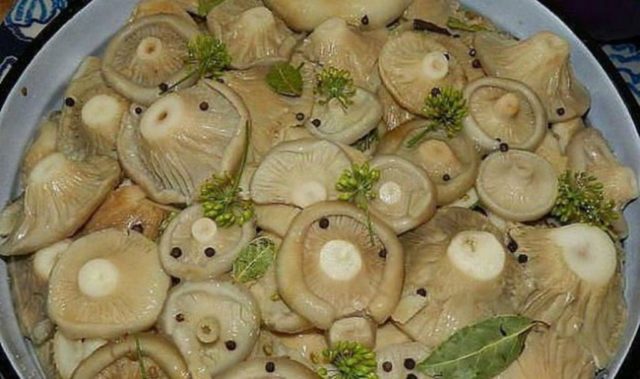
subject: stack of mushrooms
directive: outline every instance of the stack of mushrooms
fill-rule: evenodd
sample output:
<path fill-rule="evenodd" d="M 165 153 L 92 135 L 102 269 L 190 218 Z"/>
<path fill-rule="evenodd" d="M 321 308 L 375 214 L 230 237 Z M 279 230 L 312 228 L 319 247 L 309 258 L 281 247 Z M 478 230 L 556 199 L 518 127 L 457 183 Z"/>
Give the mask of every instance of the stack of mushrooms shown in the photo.
<path fill-rule="evenodd" d="M 582 379 L 606 368 L 617 349 L 627 313 L 623 296 L 623 241 L 628 232 L 623 209 L 639 195 L 636 173 L 615 156 L 606 139 L 607 131 L 588 126 L 589 93 L 572 71 L 570 44 L 550 31 L 516 39 L 453 0 L 142 0 L 99 56 L 84 58 L 68 85 L 61 109 L 45 118 L 24 157 L 19 192 L 0 214 L 0 253 L 8 262 L 15 308 L 23 334 L 39 357 L 45 377 L 66 379 L 125 378 L 156 379 L 414 379 L 423 378 Z"/>

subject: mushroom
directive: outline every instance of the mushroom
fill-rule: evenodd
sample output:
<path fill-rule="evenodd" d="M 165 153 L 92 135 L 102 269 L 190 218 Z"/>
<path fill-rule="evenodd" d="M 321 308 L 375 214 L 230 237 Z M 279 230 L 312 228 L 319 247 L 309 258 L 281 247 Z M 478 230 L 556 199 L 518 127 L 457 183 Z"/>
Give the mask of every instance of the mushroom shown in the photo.
<path fill-rule="evenodd" d="M 207 16 L 207 25 L 210 32 L 221 40 L 228 48 L 229 53 L 232 58 L 231 67 L 238 69 L 246 69 L 258 65 L 262 65 L 282 61 L 288 61 L 299 38 L 279 19 L 274 16 L 271 11 L 263 6 L 257 6 L 236 15 L 229 15 L 224 7 L 215 7 Z"/>
<path fill-rule="evenodd" d="M 507 152 L 495 152 L 482 161 L 476 183 L 476 189 L 482 203 L 490 210 L 507 220 L 523 222 L 536 220 L 547 214 L 554 207 L 558 192 L 558 181 L 556 172 L 551 164 L 545 159 L 535 154 L 520 150 L 511 150 Z"/>
<path fill-rule="evenodd" d="M 196 26 L 195 22 L 187 10 L 186 4 L 180 4 L 181 0 L 141 0 L 132 12 L 132 20 L 137 20 L 149 16 L 161 14 L 165 14 L 178 16 Z"/>
<path fill-rule="evenodd" d="M 351 24 L 375 29 L 386 26 L 401 16 L 411 0 L 386 1 L 382 0 L 369 1 L 361 0 L 349 1 L 303 0 L 264 0 L 265 5 L 282 18 L 292 29 L 300 31 L 309 31 L 313 30 L 326 20 L 335 17 L 344 19 Z"/>
<path fill-rule="evenodd" d="M 152 199 L 162 204 L 177 203 L 191 203 L 198 194 L 200 185 L 214 174 L 220 175 L 225 173 L 232 174 L 239 168 L 247 141 L 247 127 L 249 120 L 249 115 L 241 99 L 225 85 L 212 81 L 200 81 L 196 86 L 164 96 L 147 109 L 141 117 L 134 112 L 126 114 L 123 119 L 123 126 L 118 139 L 118 150 L 121 164 L 130 178 L 144 189 Z"/>
<path fill-rule="evenodd" d="M 477 192 L 474 187 L 472 188 L 455 201 L 451 203 L 446 205 L 446 207 L 456 207 L 472 209 L 478 205 L 479 201 L 479 197 Z"/>
<path fill-rule="evenodd" d="M 6 208 L 0 216 L 0 256 L 28 254 L 72 235 L 85 223 L 120 179 L 120 169 L 116 161 L 104 156 L 93 156 L 84 161 L 74 161 L 67 158 L 61 153 L 54 153 L 41 160 L 30 173 L 25 184 L 25 194 Z"/>
<path fill-rule="evenodd" d="M 267 330 L 261 330 L 260 336 L 258 341 L 254 347 L 254 350 L 247 360 L 258 358 L 271 358 L 282 357 L 294 360 L 314 370 L 317 362 L 317 354 L 322 351 L 328 348 L 327 341 L 325 335 L 316 330 L 312 330 L 307 332 L 296 334 L 290 334 L 272 333 Z"/>
<path fill-rule="evenodd" d="M 402 297 L 392 316 L 397 325 L 412 338 L 433 349 L 460 328 L 489 317 L 500 314 L 509 314 L 513 312 L 506 285 L 515 264 L 507 255 L 502 242 L 505 237 L 483 216 L 467 208 L 443 208 L 426 224 L 400 237 L 406 256 L 406 274 Z"/>
<path fill-rule="evenodd" d="M 446 205 L 458 199 L 473 187 L 477 174 L 480 160 L 472 142 L 462 134 L 449 139 L 443 132 L 429 132 L 420 144 L 411 148 L 407 146 L 407 142 L 424 128 L 428 126 L 429 122 L 423 119 L 418 119 L 410 122 L 392 131 L 385 136 L 378 147 L 377 154 L 393 154 L 403 157 L 426 171 L 431 180 L 436 187 L 438 205 Z"/>
<path fill-rule="evenodd" d="M 102 71 L 105 81 L 114 89 L 127 98 L 144 105 L 149 105 L 159 98 L 162 93 L 161 87 L 169 87 L 174 85 L 178 88 L 185 88 L 193 84 L 198 78 L 194 75 L 189 75 L 191 69 L 184 63 L 188 54 L 187 43 L 201 33 L 197 27 L 180 16 L 167 14 L 157 14 L 135 20 L 120 30 L 110 41 L 103 56 Z"/>
<path fill-rule="evenodd" d="M 482 66 L 478 65 L 478 61 L 472 52 L 472 37 L 465 37 L 460 35 L 452 36 L 436 33 L 429 33 L 428 36 L 437 42 L 443 45 L 447 50 L 448 54 L 453 56 L 462 68 L 466 77 L 469 82 L 482 78 L 486 76 L 485 72 L 482 70 Z"/>
<path fill-rule="evenodd" d="M 418 342 L 406 342 L 404 343 L 392 344 L 380 349 L 376 349 L 376 358 L 378 363 L 377 374 L 380 379 L 428 379 L 429 377 L 421 373 L 417 368 L 417 364 L 427 358 L 429 354 L 429 348 Z"/>
<path fill-rule="evenodd" d="M 382 117 L 388 128 L 388 130 L 393 130 L 401 125 L 414 119 L 415 117 L 412 113 L 403 108 L 393 97 L 386 86 L 380 86 L 377 92 L 378 100 L 381 104 L 383 108 L 383 113 Z"/>
<path fill-rule="evenodd" d="M 551 325 L 560 337 L 570 337 L 589 352 L 598 367 L 604 367 L 616 351 L 626 314 L 622 291 L 622 280 L 618 260 L 618 252 L 613 242 L 607 234 L 599 228 L 582 224 L 573 224 L 559 228 L 518 228 L 511 231 L 511 236 L 518 246 L 518 261 L 522 262 L 520 275 L 514 279 L 513 299 L 519 313 Z"/>
<path fill-rule="evenodd" d="M 450 0 L 413 0 L 404 13 L 404 18 L 411 20 L 418 19 L 432 23 L 446 29 L 449 19 L 453 14 L 454 7 L 457 2 Z"/>
<path fill-rule="evenodd" d="M 81 362 L 73 374 L 72 379 L 129 379 L 140 378 L 142 365 L 145 369 L 146 377 L 151 378 L 186 379 L 191 377 L 183 359 L 176 347 L 163 337 L 153 334 L 142 334 L 138 335 L 130 335 L 120 339 L 112 341 L 98 349 Z"/>
<path fill-rule="evenodd" d="M 375 350 L 377 351 L 381 350 L 389 345 L 400 344 L 407 342 L 413 342 L 408 335 L 407 335 L 392 322 L 388 320 L 388 322 L 377 328 L 376 335 L 376 343 Z"/>
<path fill-rule="evenodd" d="M 449 49 L 432 37 L 426 34 L 412 31 L 406 31 L 396 37 L 392 38 L 384 45 L 379 58 L 379 70 L 382 81 L 394 98 L 405 108 L 415 114 L 421 114 L 424 106 L 424 101 L 434 88 L 452 87 L 458 89 L 462 89 L 466 83 L 467 79 L 461 64 L 453 55 L 449 53 Z"/>
<path fill-rule="evenodd" d="M 556 123 L 551 125 L 551 130 L 552 132 L 559 142 L 560 147 L 563 154 L 566 153 L 566 149 L 569 144 L 572 137 L 580 131 L 586 128 L 585 124 L 582 118 L 576 118 L 571 120 L 563 122 Z"/>
<path fill-rule="evenodd" d="M 187 282 L 172 289 L 166 302 L 159 324 L 162 331 L 172 339 L 185 359 L 193 379 L 209 379 L 235 366 L 249 355 L 258 337 L 260 322 L 259 310 L 251 294 L 245 290 L 228 282 L 206 281 L 208 282 Z"/>
<path fill-rule="evenodd" d="M 42 120 L 37 128 L 36 134 L 30 145 L 27 149 L 22 161 L 21 172 L 21 178 L 23 183 L 25 183 L 34 167 L 43 159 L 56 151 L 58 128 L 60 117 L 60 112 L 53 112 Z"/>
<path fill-rule="evenodd" d="M 373 214 L 369 220 L 363 211 L 350 204 L 342 202 L 322 202 L 304 209 L 294 220 L 284 240 L 276 259 L 276 275 L 279 293 L 289 307 L 320 329 L 328 330 L 335 320 L 355 313 L 366 314 L 379 324 L 383 323 L 394 309 L 399 297 L 403 278 L 403 252 L 394 232 Z"/>
<path fill-rule="evenodd" d="M 303 208 L 318 202 L 337 199 L 337 192 L 335 186 L 342 172 L 351 166 L 351 161 L 342 149 L 334 143 L 324 140 L 303 139 L 279 144 L 266 156 L 254 174 L 250 187 L 252 200 L 258 204 L 276 204 L 293 205 Z"/>
<path fill-rule="evenodd" d="M 318 377 L 316 373 L 302 364 L 290 359 L 284 358 L 263 358 L 259 359 L 253 359 L 239 364 L 216 378 L 221 379 L 243 379 L 250 378 L 273 379 L 317 379 Z"/>
<path fill-rule="evenodd" d="M 388 155 L 378 155 L 371 162 L 371 167 L 380 171 L 380 178 L 373 188 L 377 196 L 371 203 L 371 212 L 391 226 L 397 234 L 401 234 L 422 224 L 432 217 L 436 210 L 437 195 L 436 188 L 425 171 L 409 161 L 398 156 Z"/>
<path fill-rule="evenodd" d="M 548 119 L 552 123 L 569 120 L 584 115 L 590 106 L 590 97 L 588 92 L 575 77 L 570 64 L 570 44 L 560 37 L 550 32 L 540 32 L 520 42 L 492 32 L 481 32 L 476 34 L 474 44 L 479 59 L 485 71 L 492 76 L 520 81 L 528 85 L 539 97 L 545 107 Z"/>
<path fill-rule="evenodd" d="M 109 228 L 117 228 L 125 230 L 134 230 L 139 232 L 151 240 L 155 240 L 159 237 L 161 230 L 161 226 L 172 210 L 171 208 L 157 204 L 147 198 L 145 193 L 139 186 L 133 185 L 121 187 L 110 194 L 105 201 L 98 209 L 87 223 L 82 230 L 83 234 L 90 234 L 97 231 Z"/>
<path fill-rule="evenodd" d="M 555 134 L 549 131 L 545 133 L 542 143 L 534 150 L 535 154 L 544 158 L 552 165 L 557 175 L 559 176 L 567 170 L 568 164 L 568 157 L 563 152 L 559 141 Z"/>
<path fill-rule="evenodd" d="M 243 248 L 249 244 L 255 235 L 255 226 L 252 222 L 248 222 L 241 226 L 234 225 L 228 228 L 218 227 L 215 221 L 204 216 L 204 212 L 201 204 L 196 204 L 182 211 L 169 223 L 160 240 L 160 259 L 165 270 L 174 277 L 194 281 L 198 281 L 215 278 L 230 270 L 234 261 Z"/>
<path fill-rule="evenodd" d="M 73 373 L 82 361 L 108 342 L 102 339 L 91 339 L 71 340 L 58 330 L 53 337 L 53 359 L 58 373 L 62 379 L 70 379 Z"/>
<path fill-rule="evenodd" d="M 161 268 L 156 245 L 140 234 L 135 232 L 128 233 L 114 229 L 106 229 L 81 238 L 73 242 L 60 257 L 51 274 L 48 296 L 48 315 L 57 324 L 60 331 L 70 338 L 112 338 L 127 333 L 133 333 L 147 329 L 155 323 L 161 310 L 171 281 Z"/>
<path fill-rule="evenodd" d="M 254 207 L 256 219 L 256 223 L 258 227 L 266 231 L 278 235 L 280 238 L 285 236 L 294 218 L 300 213 L 300 209 L 294 206 L 277 204 L 255 205 Z"/>
<path fill-rule="evenodd" d="M 377 324 L 372 320 L 368 318 L 355 316 L 356 317 L 349 317 L 338 320 L 333 323 L 327 334 L 330 345 L 333 346 L 342 341 L 353 341 L 361 344 L 367 348 L 372 349 L 376 346 L 376 342 Z"/>
<path fill-rule="evenodd" d="M 464 120 L 464 132 L 484 150 L 498 150 L 503 142 L 513 148 L 533 151 L 540 145 L 547 131 L 547 118 L 545 110 L 537 95 L 525 84 L 509 79 L 489 78 L 478 79 L 470 84 L 464 89 L 464 95 L 469 107 L 469 114 Z"/>

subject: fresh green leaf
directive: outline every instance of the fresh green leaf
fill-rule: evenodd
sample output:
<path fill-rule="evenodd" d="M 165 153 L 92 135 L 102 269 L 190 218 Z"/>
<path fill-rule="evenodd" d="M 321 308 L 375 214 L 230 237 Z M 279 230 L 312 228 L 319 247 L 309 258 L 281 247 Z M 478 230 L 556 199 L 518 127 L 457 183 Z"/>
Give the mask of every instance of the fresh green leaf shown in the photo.
<path fill-rule="evenodd" d="M 370 150 L 376 142 L 380 139 L 377 127 L 351 145 L 362 152 L 366 152 Z"/>
<path fill-rule="evenodd" d="M 262 277 L 274 261 L 276 244 L 270 239 L 266 237 L 259 237 L 251 242 L 248 246 L 244 248 L 234 262 L 232 273 L 234 279 L 240 283 L 244 283 L 256 280 Z"/>
<path fill-rule="evenodd" d="M 144 355 L 141 346 L 139 339 L 136 336 L 135 340 L 136 346 L 136 353 L 139 366 L 140 373 L 141 379 L 148 379 L 148 377 L 144 363 L 143 359 Z"/>
<path fill-rule="evenodd" d="M 429 120 L 425 127 L 407 142 L 407 147 L 412 148 L 421 143 L 428 133 L 435 131 L 444 131 L 448 138 L 453 138 L 462 131 L 464 118 L 468 115 L 468 109 L 466 100 L 462 91 L 449 87 L 440 90 L 436 88 L 429 95 L 425 100 L 425 105 L 423 109 L 423 116 Z"/>
<path fill-rule="evenodd" d="M 456 30 L 460 30 L 470 32 L 476 32 L 489 30 L 487 27 L 481 24 L 471 24 L 466 22 L 461 19 L 454 17 L 449 17 L 447 24 L 448 28 Z"/>
<path fill-rule="evenodd" d="M 371 244 L 375 245 L 375 235 L 372 224 L 368 206 L 369 202 L 374 199 L 377 195 L 374 190 L 374 186 L 380 180 L 380 170 L 370 167 L 368 163 L 360 165 L 354 163 L 350 169 L 345 169 L 336 184 L 335 188 L 340 193 L 338 197 L 339 200 L 350 202 L 354 204 L 365 212 L 367 217 L 367 226 L 369 233 Z"/>
<path fill-rule="evenodd" d="M 199 0 L 198 3 L 198 14 L 201 16 L 206 17 L 210 11 L 225 1 L 226 0 Z"/>
<path fill-rule="evenodd" d="M 333 67 L 325 67 L 317 76 L 317 84 L 316 93 L 322 97 L 319 103 L 324 104 L 328 103 L 331 99 L 335 99 L 339 101 L 343 108 L 347 108 L 353 103 L 351 99 L 356 93 L 353 80 L 349 71 L 340 69 Z"/>
<path fill-rule="evenodd" d="M 271 87 L 272 90 L 279 94 L 294 97 L 298 97 L 302 95 L 303 89 L 303 80 L 301 72 L 302 66 L 296 68 L 288 63 L 276 63 L 270 70 L 266 77 L 267 84 Z"/>
<path fill-rule="evenodd" d="M 489 379 L 499 374 L 518 358 L 523 351 L 528 334 L 540 323 L 523 316 L 507 315 L 505 316 L 497 316 L 459 330 L 443 343 L 428 357 L 418 365 L 418 369 L 425 374 L 436 378 L 449 379 L 465 378 L 482 379 Z"/>
<path fill-rule="evenodd" d="M 376 372 L 377 367 L 376 354 L 372 351 L 361 344 L 356 342 L 345 341 L 341 341 L 336 343 L 334 347 L 322 351 L 321 356 L 322 362 L 332 365 L 329 368 L 323 367 L 317 370 L 321 378 L 326 379 L 378 379 Z"/>

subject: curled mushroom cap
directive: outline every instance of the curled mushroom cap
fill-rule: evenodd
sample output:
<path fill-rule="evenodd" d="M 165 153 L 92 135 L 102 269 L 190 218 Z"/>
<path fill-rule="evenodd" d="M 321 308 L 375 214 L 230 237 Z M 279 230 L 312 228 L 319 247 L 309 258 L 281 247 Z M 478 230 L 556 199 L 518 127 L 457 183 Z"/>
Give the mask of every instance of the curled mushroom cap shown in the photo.
<path fill-rule="evenodd" d="M 21 174 L 22 182 L 24 183 L 35 166 L 43 159 L 56 151 L 58 128 L 61 112 L 53 112 L 43 119 L 37 128 L 37 133 L 30 145 L 27 149 L 22 161 Z"/>
<path fill-rule="evenodd" d="M 127 333 L 132 333 L 144 330 L 154 324 L 162 308 L 171 281 L 161 268 L 156 244 L 136 232 L 128 233 L 114 229 L 107 229 L 81 238 L 72 243 L 59 259 L 51 274 L 48 297 L 48 314 L 65 335 L 71 338 L 111 338 Z"/>
<path fill-rule="evenodd" d="M 141 0 L 132 13 L 132 19 L 135 20 L 145 17 L 160 14 L 165 14 L 178 16 L 186 21 L 192 23 L 195 27 L 196 23 L 187 10 L 191 11 L 187 4 L 181 4 L 181 2 L 187 2 L 191 0 Z"/>
<path fill-rule="evenodd" d="M 501 143 L 506 143 L 513 148 L 533 151 L 542 142 L 547 130 L 547 119 L 546 112 L 537 95 L 525 84 L 510 79 L 488 78 L 483 78 L 469 84 L 464 91 L 465 98 L 469 105 L 469 114 L 464 121 L 464 132 L 483 149 L 492 150 L 498 149 Z"/>
<path fill-rule="evenodd" d="M 372 1 L 358 0 L 351 1 L 327 0 L 267 0 L 263 2 L 284 20 L 292 29 L 302 31 L 311 31 L 327 19 L 334 17 L 339 17 L 354 25 L 365 25 L 371 28 L 383 27 L 400 17 L 411 0 L 396 0 L 392 1 L 376 0 Z"/>
<path fill-rule="evenodd" d="M 521 276 L 514 281 L 514 301 L 519 312 L 534 319 L 543 321 L 551 325 L 561 337 L 572 337 L 592 355 L 598 367 L 604 367 L 617 349 L 618 340 L 626 315 L 621 287 L 622 281 L 618 266 L 618 253 L 613 242 L 607 234 L 598 228 L 582 224 L 575 224 L 553 229 L 527 228 L 520 228 L 511 232 L 511 236 L 519 246 L 517 254 L 526 258 L 526 263 L 522 265 Z"/>
<path fill-rule="evenodd" d="M 172 203 L 191 203 L 198 192 L 200 185 L 214 174 L 234 173 L 240 164 L 246 141 L 247 126 L 249 115 L 242 101 L 234 92 L 224 85 L 211 81 L 202 81 L 195 86 L 184 90 L 166 95 L 157 101 L 140 116 L 131 111 L 124 116 L 122 129 L 118 139 L 118 149 L 120 161 L 128 176 L 144 189 L 152 199 L 163 204 Z"/>
<path fill-rule="evenodd" d="M 160 259 L 165 270 L 171 275 L 178 278 L 197 281 L 214 278 L 230 270 L 235 259 L 242 249 L 249 244 L 255 234 L 255 227 L 252 222 L 248 222 L 241 226 L 234 225 L 228 228 L 217 227 L 216 222 L 204 216 L 203 209 L 200 204 L 196 204 L 179 213 L 169 224 L 162 236 L 160 242 Z"/>
<path fill-rule="evenodd" d="M 458 329 L 475 322 L 499 314 L 509 314 L 513 312 L 507 293 L 506 283 L 513 269 L 513 263 L 506 253 L 502 243 L 504 237 L 483 215 L 465 208 L 449 207 L 441 210 L 426 224 L 400 237 L 406 256 L 406 274 L 402 297 L 392 317 L 401 329 L 414 339 L 432 348 L 436 347 Z"/>
<path fill-rule="evenodd" d="M 317 202 L 337 199 L 337 192 L 335 186 L 344 169 L 350 167 L 351 161 L 342 149 L 334 143 L 323 140 L 303 139 L 277 145 L 264 159 L 254 174 L 251 183 L 251 198 L 258 204 L 278 204 L 293 205 L 304 208 Z"/>
<path fill-rule="evenodd" d="M 189 75 L 189 68 L 184 64 L 188 53 L 187 44 L 200 33 L 196 26 L 179 16 L 166 14 L 158 14 L 138 19 L 129 24 L 119 31 L 109 43 L 103 57 L 102 70 L 105 79 L 109 85 L 124 96 L 143 105 L 148 105 L 161 96 L 160 84 L 171 86 Z M 197 78 L 194 74 L 177 87 L 182 88 L 193 84 Z"/>
<path fill-rule="evenodd" d="M 425 171 L 412 163 L 398 156 L 388 155 L 378 155 L 371 162 L 371 166 L 380 171 L 380 178 L 373 188 L 377 196 L 371 203 L 371 211 L 392 227 L 397 234 L 403 233 L 425 222 L 432 217 L 436 210 L 437 197 L 436 188 Z"/>
<path fill-rule="evenodd" d="M 430 378 L 416 369 L 416 365 L 428 357 L 429 349 L 424 345 L 418 342 L 404 342 L 406 343 L 393 344 L 376 350 L 376 357 L 378 365 L 377 369 L 377 373 L 380 379 L 404 379 L 408 378 L 423 379 Z"/>
<path fill-rule="evenodd" d="M 448 49 L 434 38 L 426 34 L 412 31 L 407 31 L 389 40 L 382 49 L 379 59 L 379 71 L 383 82 L 395 99 L 404 107 L 413 113 L 420 114 L 424 106 L 424 100 L 434 88 L 452 87 L 458 89 L 462 89 L 468 80 L 458 60 L 450 53 Z"/>
<path fill-rule="evenodd" d="M 170 336 L 182 354 L 194 379 L 209 379 L 236 365 L 249 355 L 258 337 L 260 322 L 259 310 L 252 296 L 247 291 L 228 282 L 207 281 L 185 283 L 173 288 L 167 300 L 159 325 L 163 332 Z"/>
<path fill-rule="evenodd" d="M 140 377 L 142 363 L 148 378 L 184 379 L 190 378 L 189 372 L 179 351 L 166 339 L 158 335 L 150 334 L 143 334 L 139 335 L 130 335 L 102 346 L 81 362 L 71 379 L 132 379 Z"/>
<path fill-rule="evenodd" d="M 57 371 L 63 379 L 70 379 L 73 373 L 81 362 L 99 348 L 108 342 L 103 339 L 87 339 L 73 340 L 68 338 L 58 330 L 53 337 L 53 357 Z"/>
<path fill-rule="evenodd" d="M 486 32 L 481 32 L 475 35 L 474 44 L 483 67 L 488 74 L 502 78 L 507 78 L 520 81 L 526 84 L 537 94 L 544 105 L 549 121 L 553 122 L 564 121 L 584 115 L 590 106 L 590 97 L 587 91 L 575 77 L 570 64 L 570 45 L 560 37 L 550 32 L 541 32 L 521 41 L 510 39 L 496 33 Z"/>
<path fill-rule="evenodd" d="M 244 379 L 249 378 L 272 379 L 317 379 L 317 374 L 313 371 L 302 364 L 290 359 L 284 358 L 261 358 L 249 360 L 237 365 L 216 378 L 223 379 Z"/>
<path fill-rule="evenodd" d="M 34 167 L 26 181 L 26 188 L 23 197 L 5 209 L 0 216 L 5 222 L 0 231 L 0 255 L 12 255 L 27 254 L 70 236 L 78 230 L 98 207 L 120 179 L 120 169 L 116 161 L 105 156 L 91 157 L 84 161 L 73 161 L 67 158 L 61 153 L 54 153 L 42 160 Z"/>
<path fill-rule="evenodd" d="M 471 140 L 462 134 L 450 139 L 444 133 L 436 132 L 429 133 L 419 145 L 409 148 L 406 143 L 429 123 L 425 120 L 419 119 L 408 123 L 388 133 L 382 140 L 376 153 L 383 154 L 394 154 L 405 158 L 426 171 L 431 180 L 437 189 L 437 205 L 445 205 L 455 201 L 473 187 L 477 174 L 480 160 Z"/>
<path fill-rule="evenodd" d="M 556 172 L 551 164 L 543 158 L 527 151 L 512 150 L 505 153 L 497 152 L 490 155 L 481 163 L 476 184 L 476 188 L 481 201 L 489 209 L 505 219 L 515 221 L 532 221 L 538 219 L 548 213 L 554 206 L 558 193 L 558 182 Z"/>
<path fill-rule="evenodd" d="M 306 208 L 294 220 L 284 240 L 277 257 L 276 274 L 279 292 L 284 301 L 295 311 L 321 329 L 327 330 L 335 320 L 355 312 L 362 312 L 369 315 L 378 323 L 384 322 L 393 310 L 400 294 L 404 272 L 402 249 L 393 231 L 373 215 L 371 221 L 372 236 L 368 227 L 366 215 L 353 205 L 342 202 L 322 202 Z"/>

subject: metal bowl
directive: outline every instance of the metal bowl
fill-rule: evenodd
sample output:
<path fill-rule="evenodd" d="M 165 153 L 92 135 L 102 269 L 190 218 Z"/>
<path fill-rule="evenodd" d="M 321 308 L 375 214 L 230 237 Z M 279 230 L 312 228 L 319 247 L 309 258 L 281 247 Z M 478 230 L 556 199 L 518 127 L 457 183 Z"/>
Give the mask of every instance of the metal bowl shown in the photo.
<path fill-rule="evenodd" d="M 81 60 L 88 55 L 98 54 L 113 33 L 125 23 L 136 1 L 132 0 L 76 0 L 42 34 L 19 64 L 8 76 L 0 88 L 0 184 L 0 204 L 4 204 L 15 196 L 18 186 L 18 170 L 23 153 L 40 119 L 54 109 L 60 108 L 64 89 Z M 525 37 L 541 30 L 551 30 L 569 41 L 573 49 L 572 59 L 577 76 L 588 88 L 592 97 L 592 107 L 588 116 L 589 123 L 602 131 L 614 148 L 617 155 L 625 164 L 640 172 L 640 140 L 635 126 L 640 118 L 640 110 L 628 91 L 624 87 L 616 88 L 617 75 L 612 80 L 607 72 L 611 67 L 605 68 L 608 62 L 599 62 L 600 51 L 593 50 L 552 12 L 535 0 L 462 0 L 466 5 L 482 14 L 489 16 L 497 25 L 519 37 Z M 28 341 L 21 336 L 12 304 L 5 262 L 0 259 L 0 343 L 19 378 L 44 378 Z M 618 373 L 633 342 L 640 319 L 640 236 L 632 232 L 626 243 L 626 263 L 624 270 L 626 280 L 625 295 L 629 311 L 629 318 L 619 349 L 608 370 L 611 377 Z M 625 214 L 632 230 L 640 224 L 640 202 L 630 205 Z"/>

